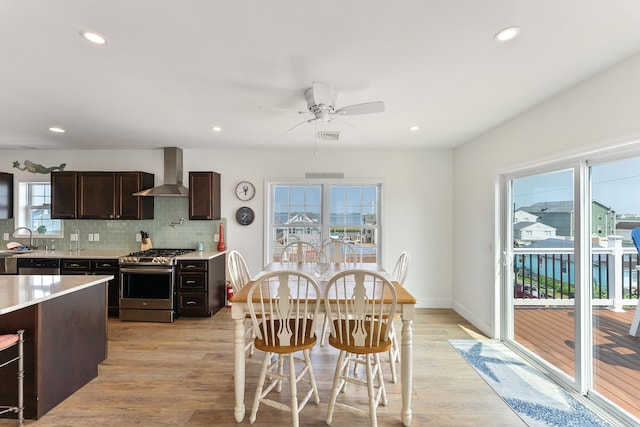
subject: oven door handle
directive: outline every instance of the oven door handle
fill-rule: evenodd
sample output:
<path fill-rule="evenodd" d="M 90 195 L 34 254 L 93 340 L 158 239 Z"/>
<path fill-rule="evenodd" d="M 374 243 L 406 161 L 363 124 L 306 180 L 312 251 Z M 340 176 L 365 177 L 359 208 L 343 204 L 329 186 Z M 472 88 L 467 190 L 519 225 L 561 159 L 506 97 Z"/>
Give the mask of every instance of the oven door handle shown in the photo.
<path fill-rule="evenodd" d="M 120 268 L 120 273 L 139 274 L 164 274 L 173 272 L 173 268 L 157 268 L 149 267 L 151 268 L 140 267 L 128 268 Z"/>

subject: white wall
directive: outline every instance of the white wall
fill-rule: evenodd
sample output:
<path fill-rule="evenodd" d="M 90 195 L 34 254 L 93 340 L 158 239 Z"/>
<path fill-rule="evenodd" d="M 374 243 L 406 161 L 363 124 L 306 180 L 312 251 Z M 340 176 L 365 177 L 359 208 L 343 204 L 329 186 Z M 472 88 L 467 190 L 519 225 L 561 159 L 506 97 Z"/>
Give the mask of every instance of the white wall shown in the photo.
<path fill-rule="evenodd" d="M 306 172 L 344 172 L 345 179 L 381 179 L 383 183 L 384 235 L 383 264 L 388 269 L 392 268 L 398 255 L 404 250 L 408 250 L 412 257 L 406 285 L 416 297 L 420 307 L 451 307 L 452 301 L 451 275 L 452 251 L 451 233 L 452 227 L 452 150 L 360 150 L 320 149 L 317 157 L 313 155 L 313 146 L 299 150 L 191 150 L 183 147 L 185 184 L 189 171 L 212 170 L 221 173 L 222 199 L 222 216 L 227 218 L 227 249 L 238 249 L 245 257 L 252 272 L 257 272 L 263 264 L 264 184 L 267 179 L 304 179 Z M 150 150 L 75 150 L 71 151 L 13 150 L 0 151 L 0 171 L 15 173 L 15 181 L 35 181 L 49 178 L 45 175 L 22 172 L 12 167 L 13 161 L 29 160 L 47 167 L 67 163 L 66 170 L 140 170 L 156 174 L 156 185 L 163 183 L 163 149 Z M 241 180 L 249 180 L 257 186 L 257 196 L 249 202 L 241 202 L 235 196 L 235 185 Z M 257 219 L 252 225 L 245 227 L 238 225 L 234 219 L 236 208 L 246 204 L 254 209 Z"/>
<path fill-rule="evenodd" d="M 531 164 L 640 140 L 640 77 L 640 54 L 574 87 L 470 142 L 454 149 L 454 194 L 453 209 L 455 226 L 453 232 L 454 252 L 453 291 L 454 309 L 489 335 L 496 335 L 498 324 L 495 309 L 497 267 L 499 258 L 494 249 L 496 235 L 496 178 L 498 173 L 512 168 L 519 164 Z M 469 208 L 473 207 L 475 222 L 465 221 Z"/>

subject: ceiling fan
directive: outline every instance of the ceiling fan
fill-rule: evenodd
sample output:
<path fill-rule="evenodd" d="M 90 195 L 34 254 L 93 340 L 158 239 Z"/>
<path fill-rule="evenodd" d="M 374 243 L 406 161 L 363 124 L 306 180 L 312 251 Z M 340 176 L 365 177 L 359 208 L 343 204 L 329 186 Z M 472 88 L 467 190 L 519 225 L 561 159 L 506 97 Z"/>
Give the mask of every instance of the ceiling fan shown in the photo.
<path fill-rule="evenodd" d="M 305 90 L 305 95 L 308 111 L 299 111 L 299 114 L 310 114 L 315 117 L 301 122 L 286 131 L 289 132 L 301 125 L 306 123 L 317 122 L 333 122 L 336 117 L 343 116 L 358 115 L 376 113 L 385 111 L 385 104 L 381 101 L 370 102 L 350 105 L 335 109 L 335 103 L 337 95 L 331 84 L 322 82 L 313 82 L 312 87 Z"/>

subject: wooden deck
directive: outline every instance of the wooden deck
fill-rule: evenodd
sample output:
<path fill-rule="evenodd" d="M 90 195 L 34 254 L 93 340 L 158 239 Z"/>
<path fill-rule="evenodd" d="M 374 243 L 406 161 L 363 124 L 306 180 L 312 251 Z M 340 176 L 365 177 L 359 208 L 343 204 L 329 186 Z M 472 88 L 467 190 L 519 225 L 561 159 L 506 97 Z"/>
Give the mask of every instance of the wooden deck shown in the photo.
<path fill-rule="evenodd" d="M 635 416 L 640 417 L 640 379 L 640 339 L 629 335 L 628 331 L 634 315 L 634 309 L 619 313 L 604 309 L 596 309 L 593 316 L 594 334 L 593 340 L 594 348 L 594 389 Z M 574 378 L 574 310 L 565 308 L 537 307 L 516 307 L 514 315 L 516 341 L 538 354 L 543 355 L 545 360 Z"/>

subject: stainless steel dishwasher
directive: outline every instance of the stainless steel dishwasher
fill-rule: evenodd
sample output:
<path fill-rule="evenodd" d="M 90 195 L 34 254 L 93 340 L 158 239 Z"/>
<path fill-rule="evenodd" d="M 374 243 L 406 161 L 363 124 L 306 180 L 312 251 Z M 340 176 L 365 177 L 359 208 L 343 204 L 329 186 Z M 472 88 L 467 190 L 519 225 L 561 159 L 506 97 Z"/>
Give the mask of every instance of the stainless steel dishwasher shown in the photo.
<path fill-rule="evenodd" d="M 50 258 L 17 258 L 17 270 L 19 275 L 60 275 L 60 259 Z"/>

